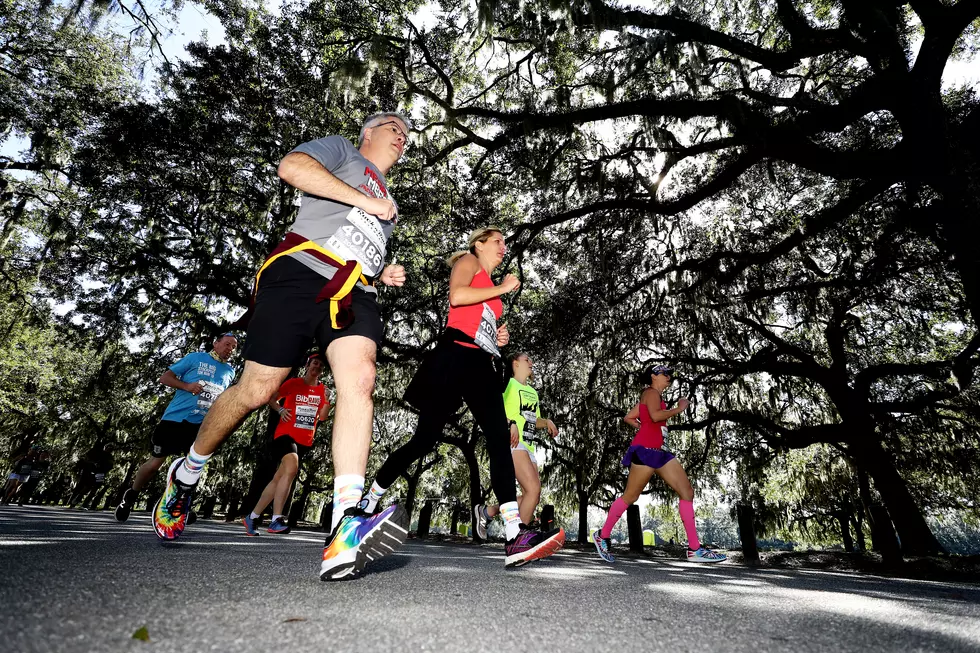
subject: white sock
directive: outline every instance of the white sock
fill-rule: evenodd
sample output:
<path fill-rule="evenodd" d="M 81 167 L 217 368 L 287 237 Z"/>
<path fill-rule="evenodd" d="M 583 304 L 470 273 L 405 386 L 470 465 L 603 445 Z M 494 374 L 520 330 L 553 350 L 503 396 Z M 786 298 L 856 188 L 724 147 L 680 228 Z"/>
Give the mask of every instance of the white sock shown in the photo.
<path fill-rule="evenodd" d="M 519 504 L 515 501 L 500 504 L 499 508 L 500 514 L 505 521 L 506 540 L 511 540 L 517 537 L 520 531 L 520 519 Z"/>
<path fill-rule="evenodd" d="M 175 475 L 177 480 L 187 485 L 192 485 L 196 484 L 200 477 L 208 460 L 213 454 L 206 455 L 198 453 L 192 445 L 182 464 L 178 466 Z"/>
<path fill-rule="evenodd" d="M 282 519 L 283 517 L 283 515 L 279 514 L 275 514 L 272 516 L 272 520 L 274 521 L 277 519 Z"/>
<path fill-rule="evenodd" d="M 250 519 L 255 520 L 259 519 L 260 517 L 260 515 L 256 513 L 254 511 L 250 513 Z"/>
<path fill-rule="evenodd" d="M 377 504 L 386 492 L 387 488 L 383 488 L 378 485 L 377 481 L 375 481 L 372 486 L 367 496 L 367 501 L 366 512 L 371 513 L 375 510 Z"/>
<path fill-rule="evenodd" d="M 365 478 L 360 475 L 349 474 L 335 477 L 331 532 L 335 532 L 337 525 L 343 517 L 345 510 L 355 506 L 361 500 Z"/>

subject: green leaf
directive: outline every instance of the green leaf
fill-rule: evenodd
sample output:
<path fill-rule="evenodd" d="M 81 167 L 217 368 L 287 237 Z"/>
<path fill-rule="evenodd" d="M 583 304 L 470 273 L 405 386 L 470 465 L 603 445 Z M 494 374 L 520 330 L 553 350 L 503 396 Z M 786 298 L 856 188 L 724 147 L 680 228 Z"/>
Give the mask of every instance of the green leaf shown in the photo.
<path fill-rule="evenodd" d="M 148 642 L 150 639 L 147 627 L 144 625 L 135 631 L 131 638 L 135 639 Z"/>

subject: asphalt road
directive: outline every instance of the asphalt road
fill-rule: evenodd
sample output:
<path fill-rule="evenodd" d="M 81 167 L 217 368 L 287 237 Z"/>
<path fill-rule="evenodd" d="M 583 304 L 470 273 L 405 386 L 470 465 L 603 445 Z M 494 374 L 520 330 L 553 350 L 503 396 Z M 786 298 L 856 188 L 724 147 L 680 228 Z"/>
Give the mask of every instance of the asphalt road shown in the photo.
<path fill-rule="evenodd" d="M 594 555 L 567 551 L 517 570 L 504 571 L 502 547 L 410 542 L 396 554 L 370 565 L 365 576 L 352 582 L 324 583 L 318 579 L 322 535 L 314 531 L 246 538 L 240 525 L 211 522 L 195 523 L 175 545 L 159 544 L 144 513 L 135 513 L 128 524 L 117 524 L 110 514 L 35 507 L 5 507 L 0 512 L 0 639 L 8 651 L 268 652 L 462 651 L 736 652 L 851 652 L 980 651 L 980 587 L 963 584 L 903 580 L 818 571 L 758 570 L 726 563 L 709 567 L 684 561 L 634 560 L 605 564 Z M 145 625 L 149 642 L 132 638 Z"/>

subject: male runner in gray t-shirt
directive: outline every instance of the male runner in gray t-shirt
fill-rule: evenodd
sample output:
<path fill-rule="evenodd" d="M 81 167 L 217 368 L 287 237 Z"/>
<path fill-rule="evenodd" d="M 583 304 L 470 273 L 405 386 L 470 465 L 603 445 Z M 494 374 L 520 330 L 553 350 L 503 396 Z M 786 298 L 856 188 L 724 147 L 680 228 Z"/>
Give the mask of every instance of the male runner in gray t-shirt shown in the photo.
<path fill-rule="evenodd" d="M 247 414 L 267 403 L 315 339 L 328 358 L 337 392 L 332 448 L 335 470 L 333 538 L 324 549 L 321 578 L 328 581 L 357 575 L 367 561 L 388 553 L 407 536 L 408 518 L 403 508 L 369 516 L 355 507 L 361 498 L 372 433 L 376 352 L 383 333 L 373 280 L 400 287 L 406 278 L 402 265 L 384 265 L 388 239 L 397 221 L 397 207 L 388 189 L 385 175 L 403 154 L 411 121 L 398 113 L 370 115 L 362 127 L 358 149 L 338 135 L 302 144 L 282 159 L 278 176 L 304 193 L 298 216 L 290 232 L 260 270 L 243 356 L 246 361 L 240 382 L 221 394 L 210 409 L 186 458 L 174 462 L 166 489 L 154 513 L 155 530 L 162 539 L 175 539 L 184 530 L 186 509 L 206 461 Z"/>

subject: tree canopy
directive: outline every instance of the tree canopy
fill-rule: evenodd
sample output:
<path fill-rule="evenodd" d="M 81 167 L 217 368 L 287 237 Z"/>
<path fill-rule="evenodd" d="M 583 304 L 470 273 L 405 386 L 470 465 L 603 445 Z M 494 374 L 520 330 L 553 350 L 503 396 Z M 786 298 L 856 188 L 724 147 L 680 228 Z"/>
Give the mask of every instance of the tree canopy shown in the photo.
<path fill-rule="evenodd" d="M 980 1 L 756 0 L 648 2 L 639 7 L 604 0 L 407 3 L 286 2 L 276 14 L 253 2 L 210 0 L 203 5 L 221 20 L 228 38 L 223 45 L 191 44 L 183 61 L 160 62 L 157 88 L 141 92 L 131 44 L 86 20 L 85 4 L 68 10 L 0 0 L 4 33 L 21 36 L 0 42 L 2 277 L 5 370 L 0 391 L 7 449 L 36 436 L 55 441 L 66 461 L 84 447 L 111 440 L 130 464 L 146 451 L 137 420 L 166 397 L 153 381 L 168 361 L 207 340 L 245 310 L 255 269 L 295 218 L 297 193 L 276 176 L 277 162 L 298 143 L 332 133 L 355 139 L 363 116 L 378 110 L 404 110 L 416 121 L 412 145 L 389 179 L 403 216 L 390 248 L 410 273 L 406 287 L 382 293 L 387 329 L 381 350 L 375 459 L 408 435 L 411 425 L 400 394 L 445 321 L 449 255 L 474 227 L 498 224 L 509 237 L 506 267 L 524 280 L 506 308 L 514 348 L 533 354 L 543 407 L 563 432 L 546 449 L 545 486 L 584 539 L 590 505 L 605 507 L 622 486 L 621 454 L 631 435 L 620 420 L 639 395 L 634 372 L 649 359 L 674 364 L 680 373 L 672 397 L 691 396 L 693 408 L 671 428 L 674 445 L 699 488 L 716 492 L 729 504 L 752 504 L 771 526 L 834 530 L 843 542 L 887 537 L 893 525 L 907 554 L 940 551 L 930 518 L 950 514 L 977 518 L 980 273 L 976 220 L 980 190 L 980 105 L 974 88 L 943 83 L 949 63 L 976 61 Z M 444 434 L 449 448 L 420 481 L 465 503 L 483 496 L 482 445 L 466 414 Z M 263 415 L 246 424 L 213 484 L 244 493 Z M 86 353 L 95 385 L 64 384 L 63 357 L 31 359 L 37 347 Z M 58 379 L 58 391 L 23 383 L 33 364 Z M 307 485 L 325 487 L 330 462 L 322 456 Z M 52 417 L 32 421 L 23 414 L 37 396 Z M 73 441 L 56 425 L 88 412 Z M 864 511 L 880 500 L 891 523 L 875 523 Z M 119 378 L 127 379 L 127 402 L 108 391 Z"/>

